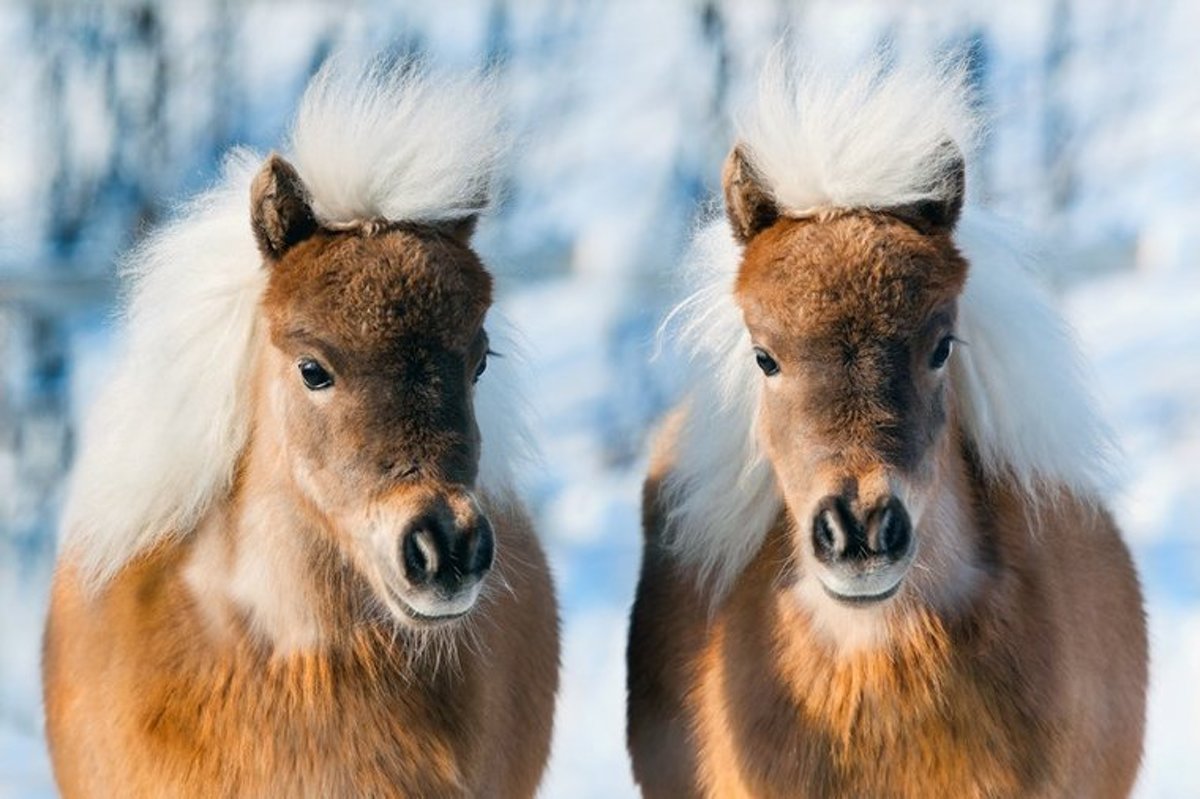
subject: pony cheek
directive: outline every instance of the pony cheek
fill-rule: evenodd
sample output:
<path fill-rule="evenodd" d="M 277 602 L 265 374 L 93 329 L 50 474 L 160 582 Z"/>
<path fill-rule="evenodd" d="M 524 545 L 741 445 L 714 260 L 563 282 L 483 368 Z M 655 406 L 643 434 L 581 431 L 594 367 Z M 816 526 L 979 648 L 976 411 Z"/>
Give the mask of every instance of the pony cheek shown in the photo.
<path fill-rule="evenodd" d="M 764 396 L 759 407 L 756 424 L 756 433 L 764 453 L 774 466 L 778 480 L 784 479 L 784 475 L 779 474 L 780 465 L 787 463 L 789 451 L 793 449 L 791 439 L 791 431 L 793 427 L 789 422 L 785 411 L 773 397 Z"/>
<path fill-rule="evenodd" d="M 914 468 L 903 472 L 893 472 L 888 479 L 890 491 L 903 502 L 908 512 L 914 528 L 919 529 L 933 498 L 939 492 L 939 462 L 951 463 L 954 455 L 953 451 L 954 443 L 945 426 L 942 425 L 931 434 L 931 441 L 925 452 L 921 454 Z"/>
<path fill-rule="evenodd" d="M 808 455 L 812 448 L 803 425 L 797 422 L 784 403 L 764 402 L 759 414 L 758 425 L 758 437 L 764 453 L 774 472 L 777 485 L 787 504 L 794 512 L 803 507 L 799 504 L 810 492 L 810 484 L 817 468 Z"/>
<path fill-rule="evenodd" d="M 303 457 L 292 457 L 291 473 L 295 484 L 307 499 L 323 514 L 328 514 L 337 505 L 328 486 L 328 480 L 321 474 L 322 469 L 310 459 Z"/>

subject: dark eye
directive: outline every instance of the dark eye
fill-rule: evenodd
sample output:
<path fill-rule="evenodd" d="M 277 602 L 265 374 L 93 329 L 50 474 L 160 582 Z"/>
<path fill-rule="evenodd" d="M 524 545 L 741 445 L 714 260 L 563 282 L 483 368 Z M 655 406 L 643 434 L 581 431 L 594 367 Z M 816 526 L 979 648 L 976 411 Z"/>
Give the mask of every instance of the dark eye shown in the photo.
<path fill-rule="evenodd" d="M 756 361 L 759 367 L 766 376 L 773 376 L 779 372 L 779 365 L 766 351 L 756 346 L 754 350 Z"/>
<path fill-rule="evenodd" d="M 305 386 L 310 390 L 320 390 L 333 385 L 333 378 L 326 369 L 314 360 L 310 359 L 304 359 L 299 362 L 298 367 Z"/>
<path fill-rule="evenodd" d="M 930 359 L 930 367 L 935 370 L 943 367 L 947 361 L 953 348 L 954 337 L 951 335 L 946 335 L 940 339 L 933 352 Z"/>
<path fill-rule="evenodd" d="M 477 382 L 486 370 L 489 352 L 485 352 L 476 367 L 473 377 L 473 382 Z"/>

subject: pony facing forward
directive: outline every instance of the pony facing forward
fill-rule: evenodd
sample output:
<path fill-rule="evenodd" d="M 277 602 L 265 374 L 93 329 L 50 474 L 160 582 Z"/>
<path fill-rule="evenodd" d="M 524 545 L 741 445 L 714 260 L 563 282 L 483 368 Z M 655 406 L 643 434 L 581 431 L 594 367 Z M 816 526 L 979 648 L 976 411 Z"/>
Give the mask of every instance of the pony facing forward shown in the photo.
<path fill-rule="evenodd" d="M 1099 498 L 1109 444 L 1082 385 L 1071 339 L 990 227 L 959 221 L 965 173 L 960 147 L 970 143 L 974 122 L 958 72 L 905 65 L 832 79 L 774 60 L 764 72 L 757 104 L 724 168 L 727 220 L 702 233 L 696 255 L 709 283 L 679 310 L 699 373 L 691 394 L 664 425 L 645 487 L 645 545 L 628 649 L 628 738 L 636 777 L 649 797 L 1121 797 L 1131 790 L 1141 756 L 1147 667 L 1146 634 L 1139 584 L 1128 551 Z"/>
<path fill-rule="evenodd" d="M 468 243 L 475 219 L 484 206 L 497 151 L 498 112 L 487 86 L 376 67 L 357 75 L 335 66 L 324 70 L 307 90 L 293 132 L 295 167 L 280 157 L 232 157 L 221 184 L 131 255 L 132 293 L 126 316 L 126 348 L 86 427 L 68 506 L 45 643 L 44 675 L 47 728 L 57 782 L 64 796 L 532 796 L 548 755 L 558 666 L 558 633 L 553 590 L 544 556 L 507 475 L 520 424 L 506 395 L 507 363 L 488 370 L 492 280 Z"/>

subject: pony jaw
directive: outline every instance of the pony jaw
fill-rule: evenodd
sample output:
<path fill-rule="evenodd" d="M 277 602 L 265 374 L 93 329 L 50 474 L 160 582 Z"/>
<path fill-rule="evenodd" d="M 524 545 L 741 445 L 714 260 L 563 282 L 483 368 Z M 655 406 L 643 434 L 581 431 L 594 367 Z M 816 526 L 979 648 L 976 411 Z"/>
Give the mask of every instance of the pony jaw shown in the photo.
<path fill-rule="evenodd" d="M 466 617 L 475 606 L 482 590 L 483 580 L 479 579 L 450 598 L 410 593 L 404 589 L 392 587 L 389 583 L 384 583 L 384 590 L 380 595 L 385 607 L 402 623 L 410 627 L 423 628 L 449 624 Z"/>
<path fill-rule="evenodd" d="M 898 562 L 852 575 L 817 564 L 812 575 L 829 598 L 844 605 L 860 608 L 866 608 L 886 602 L 894 597 L 901 589 L 915 559 L 919 539 L 914 534 L 914 544 L 908 555 Z"/>

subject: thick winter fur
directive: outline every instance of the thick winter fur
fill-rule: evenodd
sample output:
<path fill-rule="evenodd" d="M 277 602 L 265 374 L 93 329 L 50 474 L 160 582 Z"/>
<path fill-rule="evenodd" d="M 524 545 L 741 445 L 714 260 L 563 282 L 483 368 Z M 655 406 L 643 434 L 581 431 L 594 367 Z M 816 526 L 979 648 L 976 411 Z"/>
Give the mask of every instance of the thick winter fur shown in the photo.
<path fill-rule="evenodd" d="M 894 622 L 888 645 L 843 654 L 796 596 L 788 538 L 792 519 L 781 517 L 715 611 L 710 596 L 697 589 L 696 573 L 663 544 L 668 504 L 661 487 L 677 462 L 672 434 L 665 433 L 645 490 L 646 543 L 629 644 L 629 743 L 636 778 L 647 797 L 1013 797 L 1127 797 L 1137 773 L 1144 723 L 1146 639 L 1140 592 L 1127 552 L 1108 516 L 1093 504 L 1072 499 L 1055 505 L 1033 528 L 1024 495 L 1013 483 L 974 484 L 976 513 L 988 523 L 969 533 L 987 560 L 969 601 L 952 616 L 913 606 Z M 849 628 L 861 621 L 852 609 L 840 622 Z"/>
<path fill-rule="evenodd" d="M 314 616 L 330 633 L 321 646 L 276 653 L 234 605 L 217 604 L 220 616 L 213 618 L 181 575 L 188 563 L 207 556 L 232 569 L 237 543 L 221 533 L 212 544 L 164 545 L 130 565 L 96 601 L 85 596 L 69 566 L 57 578 L 45 654 L 47 728 L 58 786 L 64 797 L 128 796 L 415 797 L 533 796 L 548 755 L 557 668 L 557 625 L 546 564 L 528 522 L 515 507 L 501 505 L 488 508 L 507 551 L 490 577 L 499 583 L 452 633 L 414 635 L 397 629 L 348 574 L 337 552 L 327 548 L 305 553 L 304 594 Z M 270 579 L 265 590 L 281 590 L 278 581 Z"/>
<path fill-rule="evenodd" d="M 680 334 L 696 365 L 692 389 L 659 434 L 644 495 L 645 549 L 629 641 L 629 744 L 636 776 L 647 796 L 976 797 L 1126 796 L 1137 774 L 1144 723 L 1146 631 L 1137 577 L 1127 549 L 1100 500 L 1112 447 L 1085 389 L 1076 352 L 1063 322 L 1038 293 L 994 224 L 958 217 L 963 194 L 962 133 L 975 127 L 956 71 L 906 66 L 843 78 L 795 71 L 777 61 L 767 68 L 757 108 L 724 170 L 727 219 L 701 230 L 691 265 L 701 285 L 666 324 Z M 914 523 L 915 555 L 894 592 L 848 603 L 822 581 L 829 568 L 813 554 L 822 499 L 836 496 L 862 517 L 879 502 L 899 498 Z M 779 371 L 766 377 L 756 364 L 752 345 L 772 355 Z M 948 366 L 931 356 L 953 340 Z"/>
<path fill-rule="evenodd" d="M 122 265 L 128 290 L 114 372 L 87 415 L 62 524 L 64 547 L 71 549 L 81 576 L 92 587 L 100 587 L 134 556 L 166 537 L 187 534 L 213 499 L 228 491 L 248 430 L 246 391 L 254 348 L 257 308 L 267 278 L 246 213 L 251 182 L 262 156 L 245 150 L 232 153 L 216 186 L 182 208 L 177 218 L 131 252 Z M 497 102 L 485 82 L 432 78 L 418 69 L 392 74 L 377 66 L 362 72 L 335 61 L 318 74 L 303 99 L 291 136 L 299 170 L 318 221 L 329 229 L 369 226 L 382 220 L 440 223 L 472 218 L 484 209 L 503 138 Z M 512 368 L 518 358 L 498 359 L 477 397 L 484 447 L 481 483 L 496 491 L 506 490 L 511 462 L 527 450 L 527 440 Z M 509 357 L 503 320 L 497 323 L 495 350 Z"/>
<path fill-rule="evenodd" d="M 952 362 L 959 415 L 989 472 L 1009 474 L 1027 489 L 1063 483 L 1082 496 L 1095 496 L 1110 483 L 1114 445 L 1083 378 L 1086 373 L 1071 333 L 1029 274 L 1030 257 L 1015 244 L 1016 233 L 980 211 L 967 212 L 954 237 L 971 268 L 958 310 L 957 336 L 963 343 Z M 739 145 L 789 218 L 804 218 L 822 209 L 907 207 L 936 196 L 949 136 L 970 136 L 976 127 L 958 72 L 907 64 L 882 77 L 875 66 L 847 77 L 796 68 L 777 55 L 764 70 L 758 100 Z M 692 388 L 678 444 L 679 462 L 664 486 L 673 496 L 668 535 L 682 558 L 694 564 L 720 597 L 757 548 L 779 509 L 774 479 L 754 431 L 762 384 L 749 350 L 750 339 L 732 290 L 742 259 L 742 247 L 726 218 L 710 222 L 698 232 L 686 264 L 686 278 L 696 289 L 668 317 L 663 334 L 676 338 L 689 358 Z M 733 521 L 745 532 L 737 537 L 725 534 Z"/>
<path fill-rule="evenodd" d="M 133 284 L 120 363 L 86 430 L 54 586 L 45 642 L 44 681 L 47 733 L 59 788 L 65 796 L 533 796 L 548 756 L 558 672 L 558 627 L 553 587 L 543 553 L 513 488 L 511 465 L 524 446 L 512 357 L 495 358 L 484 374 L 489 349 L 509 357 L 512 332 L 486 330 L 493 280 L 468 243 L 491 151 L 447 151 L 477 141 L 445 127 L 448 112 L 437 83 L 409 72 L 394 80 L 377 71 L 321 74 L 294 131 L 316 183 L 281 157 L 234 156 L 221 183 L 132 257 Z M 422 163 L 385 163 L 382 171 L 321 172 L 321 148 L 382 154 L 403 127 L 403 146 L 422 144 L 440 166 L 433 178 Z M 464 90 L 458 124 L 495 126 L 494 108 Z M 314 389 L 304 368 L 316 361 L 333 377 Z M 405 547 L 414 529 L 425 535 L 418 567 Z M 484 541 L 494 540 L 494 558 L 479 556 Z M 432 551 L 433 530 L 449 543 Z M 442 563 L 437 583 L 422 577 Z M 389 100 L 404 124 L 387 117 Z"/>

